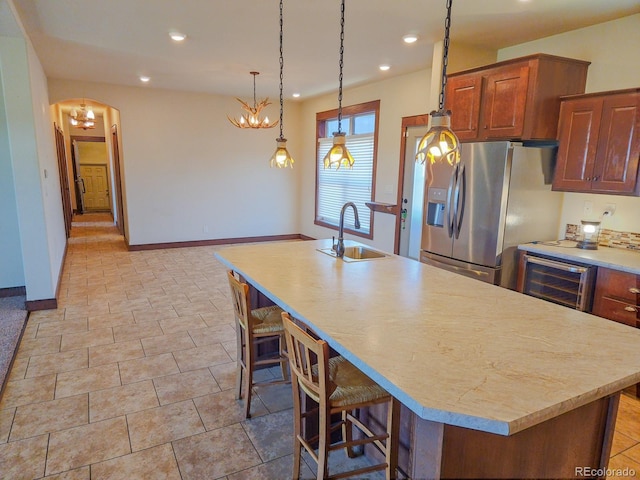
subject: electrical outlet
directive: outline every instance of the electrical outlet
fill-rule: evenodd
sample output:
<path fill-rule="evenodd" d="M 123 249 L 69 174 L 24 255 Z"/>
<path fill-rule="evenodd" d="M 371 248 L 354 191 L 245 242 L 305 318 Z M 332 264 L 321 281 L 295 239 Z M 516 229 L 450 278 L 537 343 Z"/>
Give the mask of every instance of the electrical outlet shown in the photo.
<path fill-rule="evenodd" d="M 616 204 L 606 204 L 604 210 L 604 216 L 613 216 L 616 210 Z"/>
<path fill-rule="evenodd" d="M 593 202 L 589 201 L 585 201 L 584 203 L 583 212 L 585 218 L 587 218 L 591 216 L 593 212 Z"/>

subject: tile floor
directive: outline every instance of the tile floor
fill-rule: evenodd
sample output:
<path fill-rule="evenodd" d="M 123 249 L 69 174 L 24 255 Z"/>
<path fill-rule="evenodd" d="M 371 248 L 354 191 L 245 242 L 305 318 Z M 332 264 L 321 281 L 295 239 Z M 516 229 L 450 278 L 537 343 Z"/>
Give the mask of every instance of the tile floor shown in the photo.
<path fill-rule="evenodd" d="M 0 479 L 186 479 L 290 479 L 292 456 L 292 419 L 290 386 L 284 385 L 256 389 L 250 421 L 243 418 L 243 404 L 232 397 L 235 378 L 235 334 L 224 269 L 213 257 L 216 246 L 128 252 L 122 238 L 101 214 L 75 217 L 63 273 L 58 309 L 31 313 L 0 407 Z M 610 467 L 635 469 L 635 478 L 640 478 L 640 401 L 623 394 Z M 304 477 L 312 477 L 312 470 L 303 464 Z"/>

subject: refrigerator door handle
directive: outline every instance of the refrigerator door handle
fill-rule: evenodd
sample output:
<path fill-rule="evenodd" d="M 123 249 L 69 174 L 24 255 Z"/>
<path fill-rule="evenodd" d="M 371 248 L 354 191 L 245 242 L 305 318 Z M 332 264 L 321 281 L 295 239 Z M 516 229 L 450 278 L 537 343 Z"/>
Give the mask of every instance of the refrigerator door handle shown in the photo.
<path fill-rule="evenodd" d="M 450 238 L 454 236 L 455 215 L 453 198 L 452 197 L 454 193 L 454 187 L 457 182 L 457 175 L 456 177 L 457 170 L 455 170 L 451 173 L 449 185 L 447 192 L 447 197 L 445 206 L 447 214 L 447 225 L 448 235 Z"/>
<path fill-rule="evenodd" d="M 456 202 L 455 213 L 455 224 L 454 228 L 455 232 L 455 238 L 458 239 L 460 234 L 464 213 L 466 201 L 466 173 L 464 163 L 460 167 L 458 175 L 458 179 L 455 191 Z"/>

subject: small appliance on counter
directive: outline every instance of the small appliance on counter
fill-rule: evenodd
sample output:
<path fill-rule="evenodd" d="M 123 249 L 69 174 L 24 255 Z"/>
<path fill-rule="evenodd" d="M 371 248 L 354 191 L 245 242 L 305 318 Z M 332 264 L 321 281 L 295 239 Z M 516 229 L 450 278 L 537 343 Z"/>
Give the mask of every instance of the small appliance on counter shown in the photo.
<path fill-rule="evenodd" d="M 598 247 L 598 240 L 600 229 L 601 221 L 593 221 L 581 220 L 582 227 L 583 239 L 577 242 L 576 247 L 578 248 L 590 250 L 596 250 Z"/>

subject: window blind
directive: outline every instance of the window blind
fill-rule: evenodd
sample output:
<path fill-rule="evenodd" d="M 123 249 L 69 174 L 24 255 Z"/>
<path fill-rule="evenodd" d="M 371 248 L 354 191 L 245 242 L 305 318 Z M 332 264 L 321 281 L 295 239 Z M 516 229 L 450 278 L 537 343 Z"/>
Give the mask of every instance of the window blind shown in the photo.
<path fill-rule="evenodd" d="M 324 169 L 323 159 L 333 144 L 333 138 L 318 138 L 317 176 L 318 180 L 317 220 L 338 226 L 342 206 L 348 202 L 353 202 L 358 209 L 361 226 L 359 231 L 364 234 L 370 234 L 371 211 L 364 203 L 372 201 L 372 194 L 374 143 L 374 133 L 369 134 L 353 135 L 346 136 L 346 145 L 355 161 L 352 169 L 342 167 L 338 170 L 332 169 Z M 345 226 L 353 228 L 354 218 L 352 209 L 348 209 L 345 215 Z"/>

